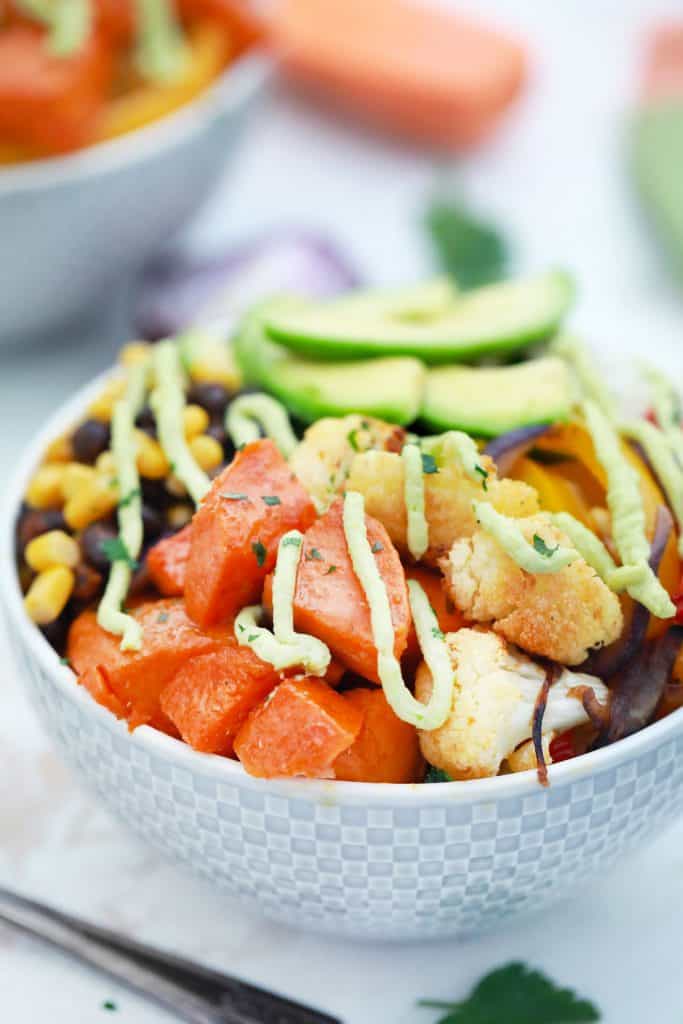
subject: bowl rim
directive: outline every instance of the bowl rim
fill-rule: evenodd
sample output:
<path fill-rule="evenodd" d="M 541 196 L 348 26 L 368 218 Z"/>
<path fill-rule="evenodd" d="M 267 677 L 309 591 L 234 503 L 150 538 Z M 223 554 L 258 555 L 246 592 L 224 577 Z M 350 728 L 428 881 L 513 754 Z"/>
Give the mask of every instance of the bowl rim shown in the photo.
<path fill-rule="evenodd" d="M 86 407 L 113 375 L 121 373 L 121 367 L 110 367 L 78 391 L 55 411 L 19 456 L 16 468 L 8 482 L 0 511 L 0 597 L 9 628 L 18 635 L 23 646 L 60 693 L 88 717 L 97 721 L 120 740 L 124 738 L 143 753 L 164 758 L 182 771 L 208 776 L 218 783 L 231 784 L 291 798 L 322 800 L 331 804 L 380 805 L 403 803 L 407 806 L 442 804 L 446 800 L 450 803 L 476 803 L 516 797 L 539 796 L 548 791 L 539 786 L 535 769 L 490 778 L 434 784 L 412 783 L 395 784 L 308 779 L 261 779 L 250 776 L 236 760 L 196 751 L 185 743 L 147 726 L 140 727 L 131 733 L 127 725 L 95 701 L 86 690 L 76 684 L 74 673 L 60 662 L 57 654 L 25 614 L 14 554 L 15 524 L 29 477 L 38 464 L 49 441 L 67 431 L 82 415 Z M 642 730 L 614 744 L 549 767 L 551 786 L 572 784 L 653 751 L 683 731 L 683 707 Z M 21 663 L 15 659 L 20 673 Z"/>
<path fill-rule="evenodd" d="M 94 143 L 74 152 L 0 167 L 0 197 L 17 192 L 39 190 L 109 173 L 123 166 L 136 163 L 200 134 L 208 121 L 240 108 L 271 79 L 273 68 L 271 58 L 255 49 L 228 66 L 213 82 L 193 99 L 151 123 L 112 139 Z"/>

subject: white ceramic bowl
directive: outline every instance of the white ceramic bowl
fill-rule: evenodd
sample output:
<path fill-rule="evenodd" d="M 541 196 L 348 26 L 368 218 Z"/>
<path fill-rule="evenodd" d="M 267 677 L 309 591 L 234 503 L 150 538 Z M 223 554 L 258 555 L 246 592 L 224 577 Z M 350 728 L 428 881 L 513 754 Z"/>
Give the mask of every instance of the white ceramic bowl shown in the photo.
<path fill-rule="evenodd" d="M 101 309 L 114 288 L 135 274 L 156 249 L 187 221 L 200 205 L 224 168 L 225 160 L 238 141 L 246 113 L 269 76 L 269 63 L 264 57 L 253 55 L 241 59 L 195 100 L 153 124 L 119 138 L 65 156 L 0 168 L 0 345 L 40 337 Z"/>
<path fill-rule="evenodd" d="M 267 915 L 299 927 L 365 939 L 399 940 L 456 936 L 490 928 L 509 916 L 549 905 L 586 882 L 599 879 L 630 851 L 654 839 L 683 809 L 683 709 L 616 745 L 550 768 L 550 788 L 541 788 L 534 771 L 479 781 L 417 786 L 303 781 L 263 781 L 249 777 L 237 762 L 204 754 L 145 726 L 130 735 L 125 726 L 92 700 L 25 615 L 13 561 L 14 524 L 28 478 L 48 440 L 67 429 L 102 385 L 102 377 L 58 412 L 21 460 L 19 469 L 8 489 L 0 528 L 1 594 L 19 670 L 46 729 L 78 774 L 125 823 L 159 849 Z"/>

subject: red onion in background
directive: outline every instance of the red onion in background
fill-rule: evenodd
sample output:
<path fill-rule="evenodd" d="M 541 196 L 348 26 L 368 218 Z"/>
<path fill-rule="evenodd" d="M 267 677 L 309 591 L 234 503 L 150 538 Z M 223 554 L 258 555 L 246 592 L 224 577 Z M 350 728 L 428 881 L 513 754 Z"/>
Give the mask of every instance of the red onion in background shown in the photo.
<path fill-rule="evenodd" d="M 514 429 L 490 441 L 483 451 L 495 461 L 500 476 L 504 476 L 511 470 L 515 462 L 531 448 L 536 440 L 550 429 L 550 425 L 544 424 Z"/>

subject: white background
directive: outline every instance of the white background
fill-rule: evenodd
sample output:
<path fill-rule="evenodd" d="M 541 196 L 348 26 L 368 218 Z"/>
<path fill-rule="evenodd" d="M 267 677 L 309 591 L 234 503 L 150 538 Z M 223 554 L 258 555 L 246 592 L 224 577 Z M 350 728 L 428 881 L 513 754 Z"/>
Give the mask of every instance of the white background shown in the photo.
<path fill-rule="evenodd" d="M 156 854 L 125 834 L 62 767 L 24 702 L 17 673 L 8 665 L 0 683 L 0 881 L 70 909 L 323 1007 L 350 1024 L 431 1024 L 434 1015 L 414 1007 L 416 997 L 459 998 L 483 972 L 516 957 L 534 963 L 599 1002 L 608 1024 L 683 1023 L 680 947 L 683 898 L 683 825 L 656 840 L 649 850 L 605 876 L 547 917 L 520 921 L 491 936 L 470 941 L 397 947 L 354 945 L 311 937 L 260 920 L 159 860 Z M 462 181 L 467 194 L 514 237 L 520 269 L 562 263 L 577 272 L 581 291 L 575 321 L 598 348 L 610 373 L 617 359 L 640 352 L 679 373 L 683 340 L 683 305 L 663 271 L 630 193 L 623 148 L 644 25 L 657 14 L 681 12 L 680 4 L 661 0 L 481 0 L 458 4 L 516 28 L 530 41 L 535 58 L 532 89 L 491 144 L 447 171 Z M 343 244 L 368 278 L 380 281 L 410 280 L 429 271 L 429 257 L 419 230 L 420 209 L 439 170 L 439 161 L 330 120 L 298 101 L 272 98 L 251 128 L 238 160 L 184 243 L 204 251 L 262 228 L 285 223 L 323 227 Z M 24 938 L 0 928 L 0 1020 L 5 1024 L 70 1024 L 110 1019 L 133 1024 L 150 1024 L 171 1019 L 100 977 L 89 973 Z M 103 295 L 101 325 L 87 336 L 45 339 L 40 349 L 0 353 L 0 474 L 8 475 L 20 445 L 66 395 L 110 361 L 124 329 Z M 107 997 L 119 1004 L 115 1017 L 100 1009 Z"/>

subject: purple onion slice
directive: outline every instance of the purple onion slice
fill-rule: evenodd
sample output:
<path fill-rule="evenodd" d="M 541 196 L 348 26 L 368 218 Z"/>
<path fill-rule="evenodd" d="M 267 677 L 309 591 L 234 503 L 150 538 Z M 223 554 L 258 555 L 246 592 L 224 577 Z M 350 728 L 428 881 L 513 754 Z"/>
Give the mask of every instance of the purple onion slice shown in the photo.
<path fill-rule="evenodd" d="M 200 326 L 228 335 L 247 308 L 275 293 L 292 292 L 315 298 L 331 296 L 355 287 L 361 282 L 357 273 L 345 256 L 328 240 L 312 232 L 284 229 L 227 250 L 224 254 L 208 260 L 199 260 L 179 255 L 165 257 L 144 270 L 134 312 L 134 324 L 139 337 L 152 340 L 177 334 L 191 326 Z"/>
<path fill-rule="evenodd" d="M 500 475 L 504 476 L 510 471 L 517 460 L 531 448 L 536 440 L 550 429 L 551 424 L 543 424 L 514 429 L 501 435 L 488 443 L 483 452 L 490 456 L 496 464 Z"/>
<path fill-rule="evenodd" d="M 612 699 L 610 703 L 610 719 L 605 738 L 607 743 L 612 743 L 640 730 L 651 722 L 670 678 L 674 663 L 683 640 L 683 626 L 671 626 L 663 636 L 644 644 L 638 656 L 631 661 L 612 690 Z"/>

